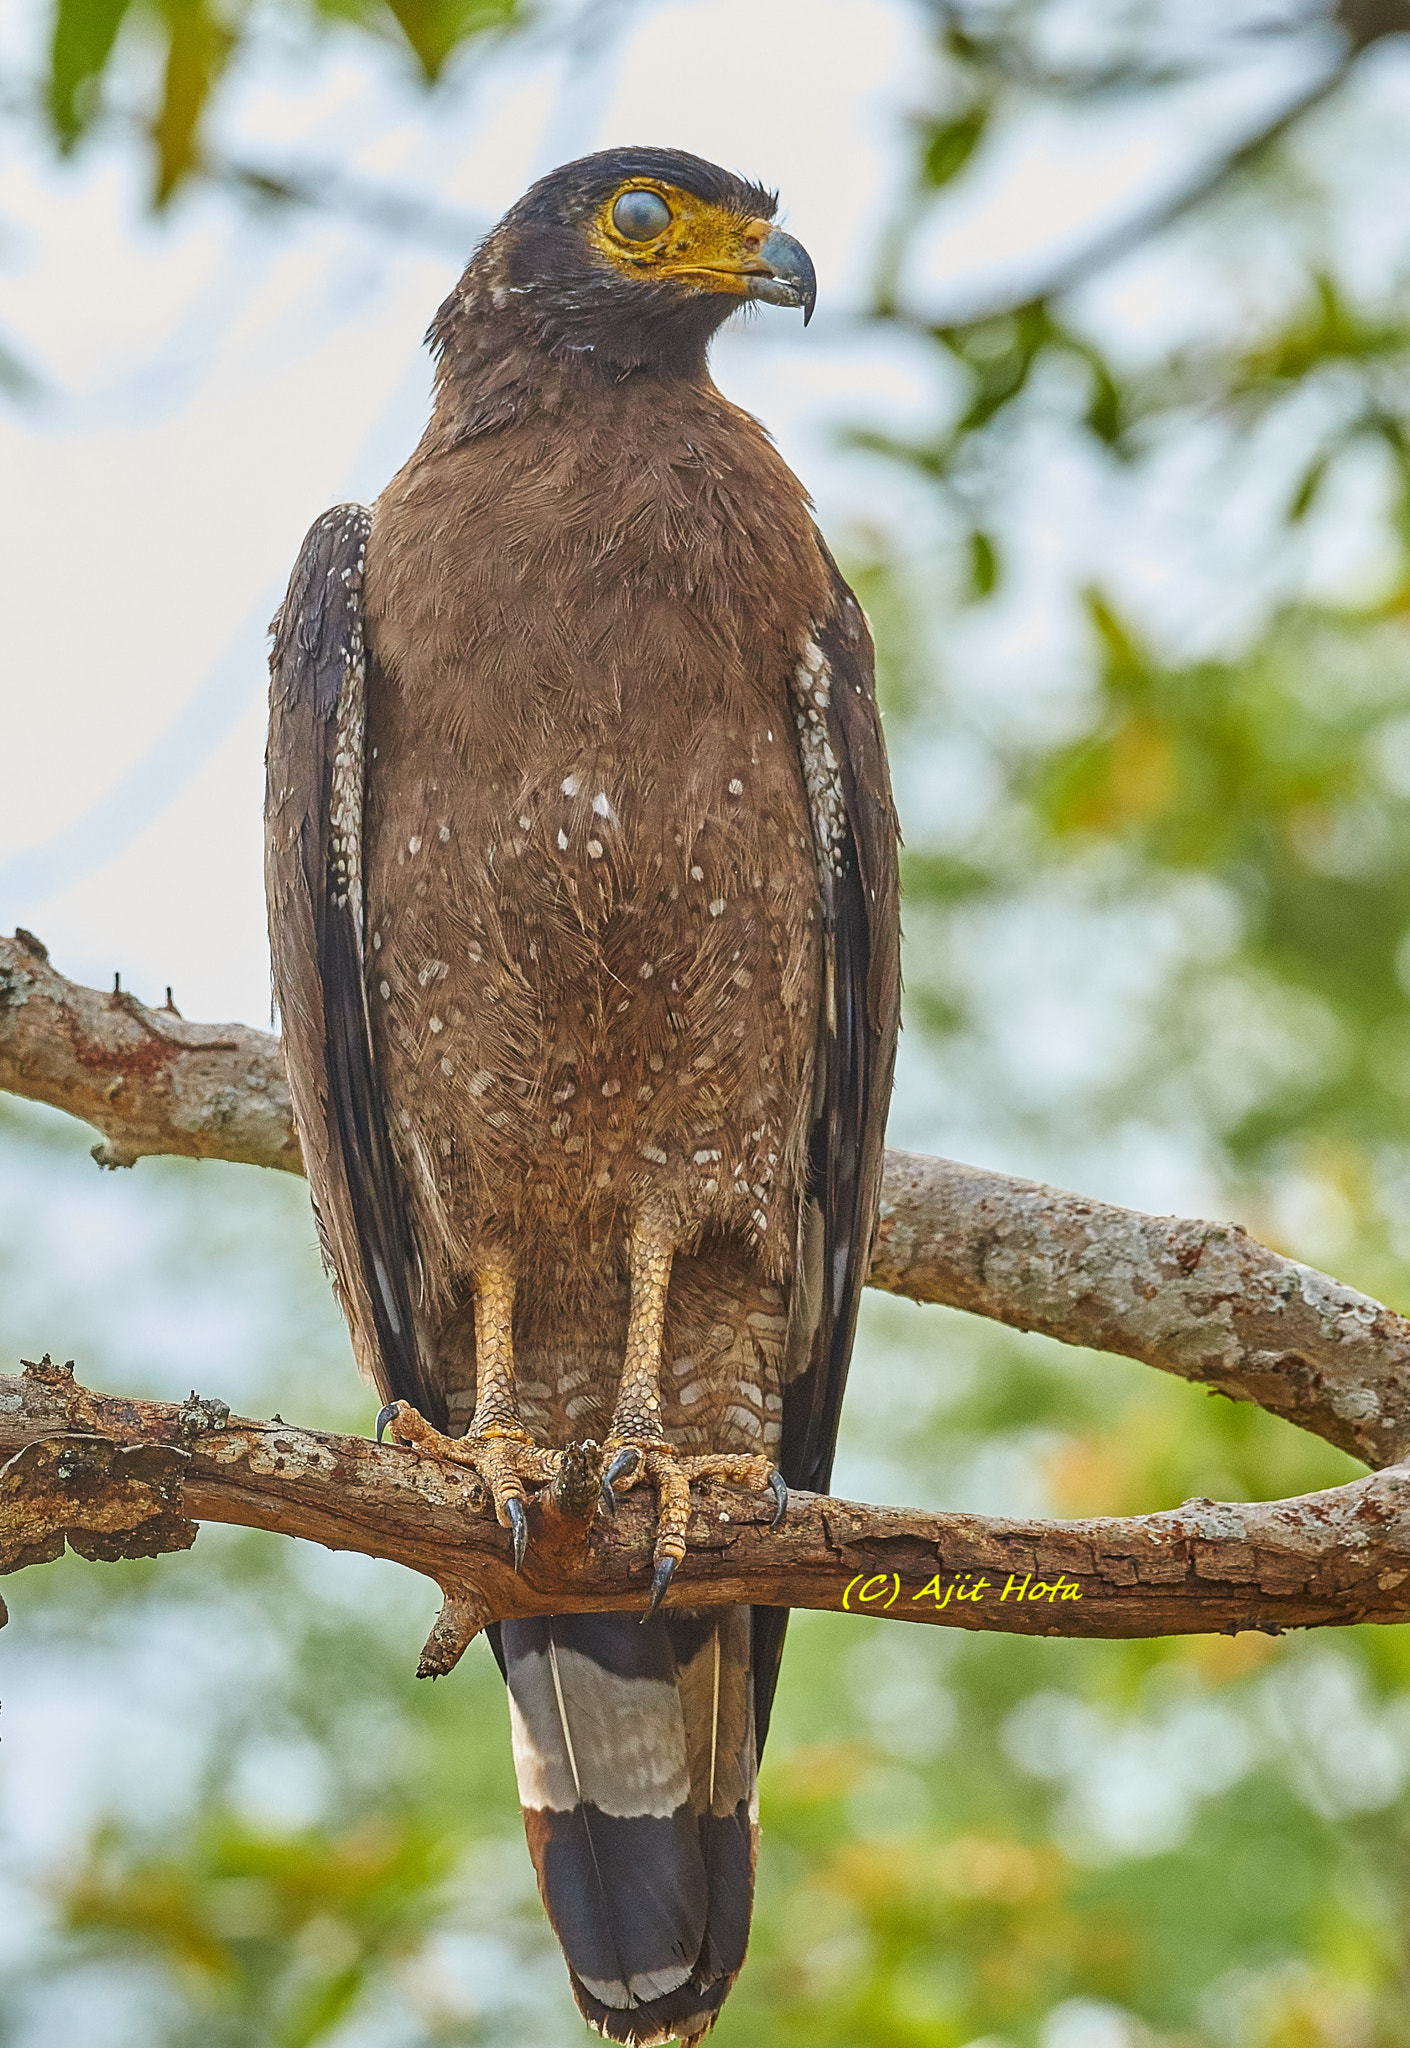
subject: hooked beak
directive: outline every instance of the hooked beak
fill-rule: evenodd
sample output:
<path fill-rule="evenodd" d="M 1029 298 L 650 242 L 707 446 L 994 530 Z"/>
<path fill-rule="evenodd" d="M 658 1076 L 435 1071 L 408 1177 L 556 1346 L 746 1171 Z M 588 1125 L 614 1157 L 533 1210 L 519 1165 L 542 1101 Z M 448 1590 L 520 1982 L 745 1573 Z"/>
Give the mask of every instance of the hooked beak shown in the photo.
<path fill-rule="evenodd" d="M 769 233 L 758 250 L 759 260 L 768 265 L 768 273 L 748 277 L 747 298 L 781 306 L 802 308 L 805 328 L 811 319 L 816 299 L 816 274 L 809 254 L 798 241 L 775 227 Z"/>

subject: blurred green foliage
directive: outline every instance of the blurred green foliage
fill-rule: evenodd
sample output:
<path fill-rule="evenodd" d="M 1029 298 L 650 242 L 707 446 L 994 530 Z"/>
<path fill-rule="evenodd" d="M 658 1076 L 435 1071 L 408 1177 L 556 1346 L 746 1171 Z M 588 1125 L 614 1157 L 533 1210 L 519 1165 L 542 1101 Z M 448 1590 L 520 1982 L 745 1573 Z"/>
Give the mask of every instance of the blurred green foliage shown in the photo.
<path fill-rule="evenodd" d="M 334 1836 L 321 1829 L 274 1836 L 218 1811 L 203 1815 L 187 1837 L 165 1850 L 135 1848 L 113 1824 L 97 1831 L 83 1866 L 62 1889 L 63 1925 L 82 1939 L 123 1949 L 132 1939 L 149 1946 L 191 1990 L 204 2039 L 297 2048 L 327 2036 L 354 2005 L 375 1970 L 422 1944 L 426 1922 L 439 1908 L 438 1884 L 453 1856 L 453 1842 L 384 1818 Z"/>
<path fill-rule="evenodd" d="M 1293 611 L 1239 660 L 1165 668 L 1142 650 L 1095 593 L 1089 606 L 1103 657 L 1089 729 L 1035 763 L 1030 784 L 1036 820 L 1055 846 L 1102 839 L 1121 848 L 1136 870 L 1189 869 L 1217 877 L 1239 907 L 1243 969 L 1315 1001 L 1334 1030 L 1338 1050 L 1300 1087 L 1288 1087 L 1252 1106 L 1224 1133 L 1236 1156 L 1257 1158 L 1277 1142 L 1365 1145 L 1410 1140 L 1410 1033 L 1398 951 L 1407 927 L 1410 821 L 1401 755 L 1410 739 L 1410 634 L 1400 604 L 1367 620 Z"/>
<path fill-rule="evenodd" d="M 202 170 L 201 126 L 222 79 L 269 22 L 251 0 L 56 0 L 43 96 L 52 135 L 62 151 L 72 151 L 92 127 L 111 112 L 111 91 L 123 51 L 135 55 L 148 77 L 142 121 L 153 152 L 153 203 L 163 207 L 185 181 Z M 513 22 L 520 0 L 299 0 L 285 11 L 315 27 L 342 24 L 402 46 L 427 84 L 435 84 L 452 56 L 484 31 Z"/>
<path fill-rule="evenodd" d="M 936 9 L 933 103 L 914 128 L 914 188 L 877 289 L 877 320 L 906 331 L 933 369 L 938 426 L 917 440 L 865 438 L 934 509 L 937 539 L 918 555 L 861 536 L 853 568 L 877 628 L 893 760 L 914 781 L 907 849 L 909 1140 L 964 1106 L 986 1156 L 1086 1182 L 1135 1130 L 1194 1165 L 1225 1214 L 1404 1307 L 1410 1304 L 1410 272 L 1377 179 L 1354 167 L 1361 52 L 1403 24 L 1396 6 L 1342 6 L 1343 57 L 1301 107 L 1217 159 L 1166 238 L 1196 316 L 1134 347 L 1073 273 L 968 321 L 925 324 L 898 284 L 912 228 L 1035 102 L 1096 110 L 1248 54 L 1218 10 L 991 1 Z M 719 2024 L 718 2042 L 881 2048 L 1410 2048 L 1410 1638 L 1391 1628 L 1123 1643 L 1042 1642 L 809 1614 L 795 1617 L 763 1783 L 763 1845 L 752 1959 Z M 97 1738 L 99 1821 L 43 1867 L 0 1853 L 0 1877 L 39 1912 L 29 1948 L 0 1965 L 0 2044 L 57 2048 L 78 2009 L 102 2048 L 580 2041 L 519 1834 L 502 1689 L 483 1649 L 434 1689 L 409 1677 L 432 1605 L 420 1583 L 255 1536 L 205 1530 L 193 1556 L 96 1569 L 68 1561 L 14 1582 L 7 1705 L 46 1669 L 122 1710 Z M 1238 1501 L 1339 1484 L 1358 1468 L 1279 1421 L 1135 1367 L 894 1301 L 869 1300 L 848 1404 L 841 1484 L 871 1497 L 1019 1512 L 1141 1512 L 1199 1494 Z M 1191 446 L 1207 453 L 1188 490 L 1209 523 L 1243 490 L 1274 572 L 1234 626 L 1181 637 L 1105 564 L 1064 593 L 1081 672 L 1037 714 L 962 674 L 963 635 L 1029 601 L 1023 520 L 1036 448 L 1082 461 L 1116 503 Z M 270 1294 L 270 1330 L 240 1338 L 257 1383 L 202 1388 L 340 1426 L 367 1426 L 314 1261 L 301 1188 L 151 1161 L 108 1200 L 147 1218 L 140 1265 L 170 1291 L 197 1270 L 234 1303 Z M 159 147 L 163 193 L 192 168 L 204 96 L 258 16 L 146 13 L 178 80 Z M 124 10 L 64 5 L 57 13 L 52 117 L 67 144 L 94 118 Z M 26 1188 L 86 1171 L 81 1137 L 19 1112 L 0 1130 Z M 92 1324 L 63 1334 L 93 1384 L 148 1385 L 159 1368 L 121 1344 L 99 1288 Z M 1054 995 L 1061 966 L 1088 1000 L 1067 1035 L 1100 1040 L 1097 1056 L 1034 1080 L 1046 1012 L 1014 1014 Z M 428 78 L 488 13 L 394 10 Z M 16 1309 L 23 1250 L 0 1251 L 0 1337 L 12 1353 L 54 1341 L 38 1307 Z M 1328 523 L 1361 536 L 1334 589 L 1296 566 Z M 1386 244 L 1375 266 L 1350 261 L 1373 215 Z M 390 35 L 393 16 L 353 7 L 344 18 Z"/>

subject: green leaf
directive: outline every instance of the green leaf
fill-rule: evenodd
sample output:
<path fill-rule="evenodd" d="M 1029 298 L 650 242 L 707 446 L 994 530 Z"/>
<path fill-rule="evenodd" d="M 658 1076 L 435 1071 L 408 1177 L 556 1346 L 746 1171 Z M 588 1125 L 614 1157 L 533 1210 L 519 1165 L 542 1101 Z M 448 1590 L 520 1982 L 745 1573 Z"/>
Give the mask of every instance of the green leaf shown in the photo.
<path fill-rule="evenodd" d="M 171 27 L 161 104 L 150 130 L 159 155 L 155 199 L 158 208 L 166 204 L 182 181 L 198 166 L 198 126 L 213 87 L 235 49 L 237 36 L 206 7 L 203 0 L 165 0 L 164 11 Z"/>
<path fill-rule="evenodd" d="M 968 538 L 970 592 L 975 599 L 987 598 L 993 591 L 999 579 L 1000 569 L 998 551 L 993 537 L 982 530 L 974 529 Z"/>
<path fill-rule="evenodd" d="M 1330 465 L 1332 453 L 1328 450 L 1314 460 L 1305 472 L 1289 506 L 1287 515 L 1289 522 L 1295 524 L 1301 522 L 1307 515 Z"/>
<path fill-rule="evenodd" d="M 98 89 L 131 0 L 57 0 L 51 43 L 47 101 L 54 132 L 62 152 L 71 150 L 98 113 L 100 98 Z"/>
<path fill-rule="evenodd" d="M 983 867 L 947 852 L 923 851 L 908 848 L 903 851 L 901 860 L 904 889 L 908 900 L 948 904 L 966 901 L 982 895 L 992 887 L 992 877 Z"/>
<path fill-rule="evenodd" d="M 166 56 L 158 103 L 146 125 L 157 155 L 154 201 L 159 209 L 200 166 L 200 126 L 214 90 L 235 54 L 260 33 L 252 0 L 141 0 L 139 14 L 166 35 Z M 50 133 L 61 151 L 70 151 L 101 111 L 101 85 L 134 0 L 56 0 L 47 76 L 41 85 Z M 311 11 L 322 20 L 348 22 L 364 35 L 386 39 L 396 25 L 428 83 L 436 81 L 451 56 L 478 35 L 511 24 L 520 11 L 520 0 L 384 0 L 311 0 Z"/>
<path fill-rule="evenodd" d="M 957 440 L 986 426 L 1025 389 L 1038 356 L 1053 342 L 1065 339 L 1054 326 L 1046 304 L 1040 301 L 1018 308 L 1014 313 L 937 333 L 937 337 L 959 358 L 974 379 L 974 393 L 953 434 Z"/>
<path fill-rule="evenodd" d="M 980 63 L 984 61 L 987 53 L 983 44 L 964 30 L 959 24 L 952 21 L 946 24 L 940 38 L 940 46 L 946 55 L 960 63 Z"/>
<path fill-rule="evenodd" d="M 514 17 L 518 0 L 387 0 L 387 5 L 419 63 L 427 83 L 435 83 L 452 54 L 470 38 L 494 27 L 505 25 Z"/>
<path fill-rule="evenodd" d="M 1153 676 L 1153 667 L 1149 658 L 1100 590 L 1090 586 L 1084 593 L 1084 603 L 1091 623 L 1098 637 L 1102 654 L 1102 678 L 1106 690 L 1124 696 L 1145 695 Z"/>
<path fill-rule="evenodd" d="M 942 124 L 931 131 L 923 159 L 923 170 L 926 181 L 933 187 L 940 187 L 954 179 L 965 166 L 984 134 L 990 110 L 987 105 L 977 105 L 958 117 Z"/>
<path fill-rule="evenodd" d="M 1085 425 L 1106 445 L 1111 448 L 1119 441 L 1123 427 L 1123 407 L 1120 389 L 1107 363 L 1096 349 L 1082 351 L 1092 376 L 1092 392 L 1085 417 Z"/>
<path fill-rule="evenodd" d="M 278 2048 L 311 2048 L 311 2044 L 326 2037 L 345 2016 L 365 1986 L 369 1973 L 366 1962 L 360 1957 L 333 1975 L 315 1980 L 312 1984 L 301 1986 L 279 2031 Z"/>

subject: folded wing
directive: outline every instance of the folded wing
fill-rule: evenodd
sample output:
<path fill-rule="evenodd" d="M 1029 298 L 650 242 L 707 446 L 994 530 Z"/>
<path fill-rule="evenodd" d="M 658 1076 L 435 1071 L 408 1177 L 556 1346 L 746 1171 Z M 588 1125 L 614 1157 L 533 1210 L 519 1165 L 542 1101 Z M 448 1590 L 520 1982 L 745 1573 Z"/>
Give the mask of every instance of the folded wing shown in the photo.
<path fill-rule="evenodd" d="M 362 614 L 363 570 L 371 514 L 350 504 L 325 513 L 306 537 L 273 629 L 266 797 L 266 881 L 274 985 L 295 1112 L 325 1251 L 344 1303 L 360 1368 L 386 1399 L 406 1398 L 435 1420 L 440 1403 L 421 1366 L 415 1323 L 418 1258 L 377 1080 L 367 1008 L 362 867 L 367 666 Z"/>
<path fill-rule="evenodd" d="M 816 1053 L 815 1113 L 790 1330 L 779 1466 L 789 1485 L 817 1492 L 828 1488 L 860 1297 L 869 1266 L 884 1159 L 885 1126 L 893 1076 L 900 1004 L 899 835 L 875 691 L 873 646 L 862 609 L 829 556 L 833 599 L 792 679 L 795 728 L 811 815 L 824 915 L 824 991 Z M 755 1710 L 760 1750 L 766 1736 L 788 1610 L 755 1609 Z"/>

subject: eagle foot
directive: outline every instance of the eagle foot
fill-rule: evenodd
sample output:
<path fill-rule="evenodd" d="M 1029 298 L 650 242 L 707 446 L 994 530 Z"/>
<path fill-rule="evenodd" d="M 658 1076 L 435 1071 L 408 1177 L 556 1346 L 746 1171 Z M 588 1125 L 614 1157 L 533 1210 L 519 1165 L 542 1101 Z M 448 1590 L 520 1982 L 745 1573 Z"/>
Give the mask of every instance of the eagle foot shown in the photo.
<path fill-rule="evenodd" d="M 602 1497 L 615 1513 L 615 1495 L 644 1479 L 656 1489 L 658 1508 L 656 1536 L 653 1552 L 653 1580 L 645 1616 L 655 1613 L 685 1552 L 691 1507 L 690 1486 L 693 1480 L 714 1479 L 742 1486 L 768 1487 L 776 1503 L 770 1526 L 777 1526 L 787 1508 L 787 1486 L 771 1459 L 760 1455 L 682 1454 L 665 1441 L 610 1438 L 604 1447 L 605 1464 L 602 1476 Z"/>
<path fill-rule="evenodd" d="M 408 1403 L 395 1402 L 382 1409 L 377 1420 L 377 1441 L 389 1429 L 392 1441 L 472 1470 L 487 1490 L 499 1525 L 513 1530 L 515 1571 L 520 1569 L 528 1544 L 527 1500 L 526 1485 L 540 1486 L 556 1479 L 564 1454 L 541 1447 L 522 1428 L 491 1423 L 478 1431 L 473 1423 L 465 1436 L 450 1437 L 437 1430 Z"/>
<path fill-rule="evenodd" d="M 714 1479 L 743 1487 L 768 1488 L 776 1505 L 769 1526 L 778 1527 L 788 1507 L 788 1490 L 786 1482 L 771 1459 L 754 1453 L 741 1455 L 707 1453 L 685 1456 L 679 1462 L 688 1480 Z"/>

